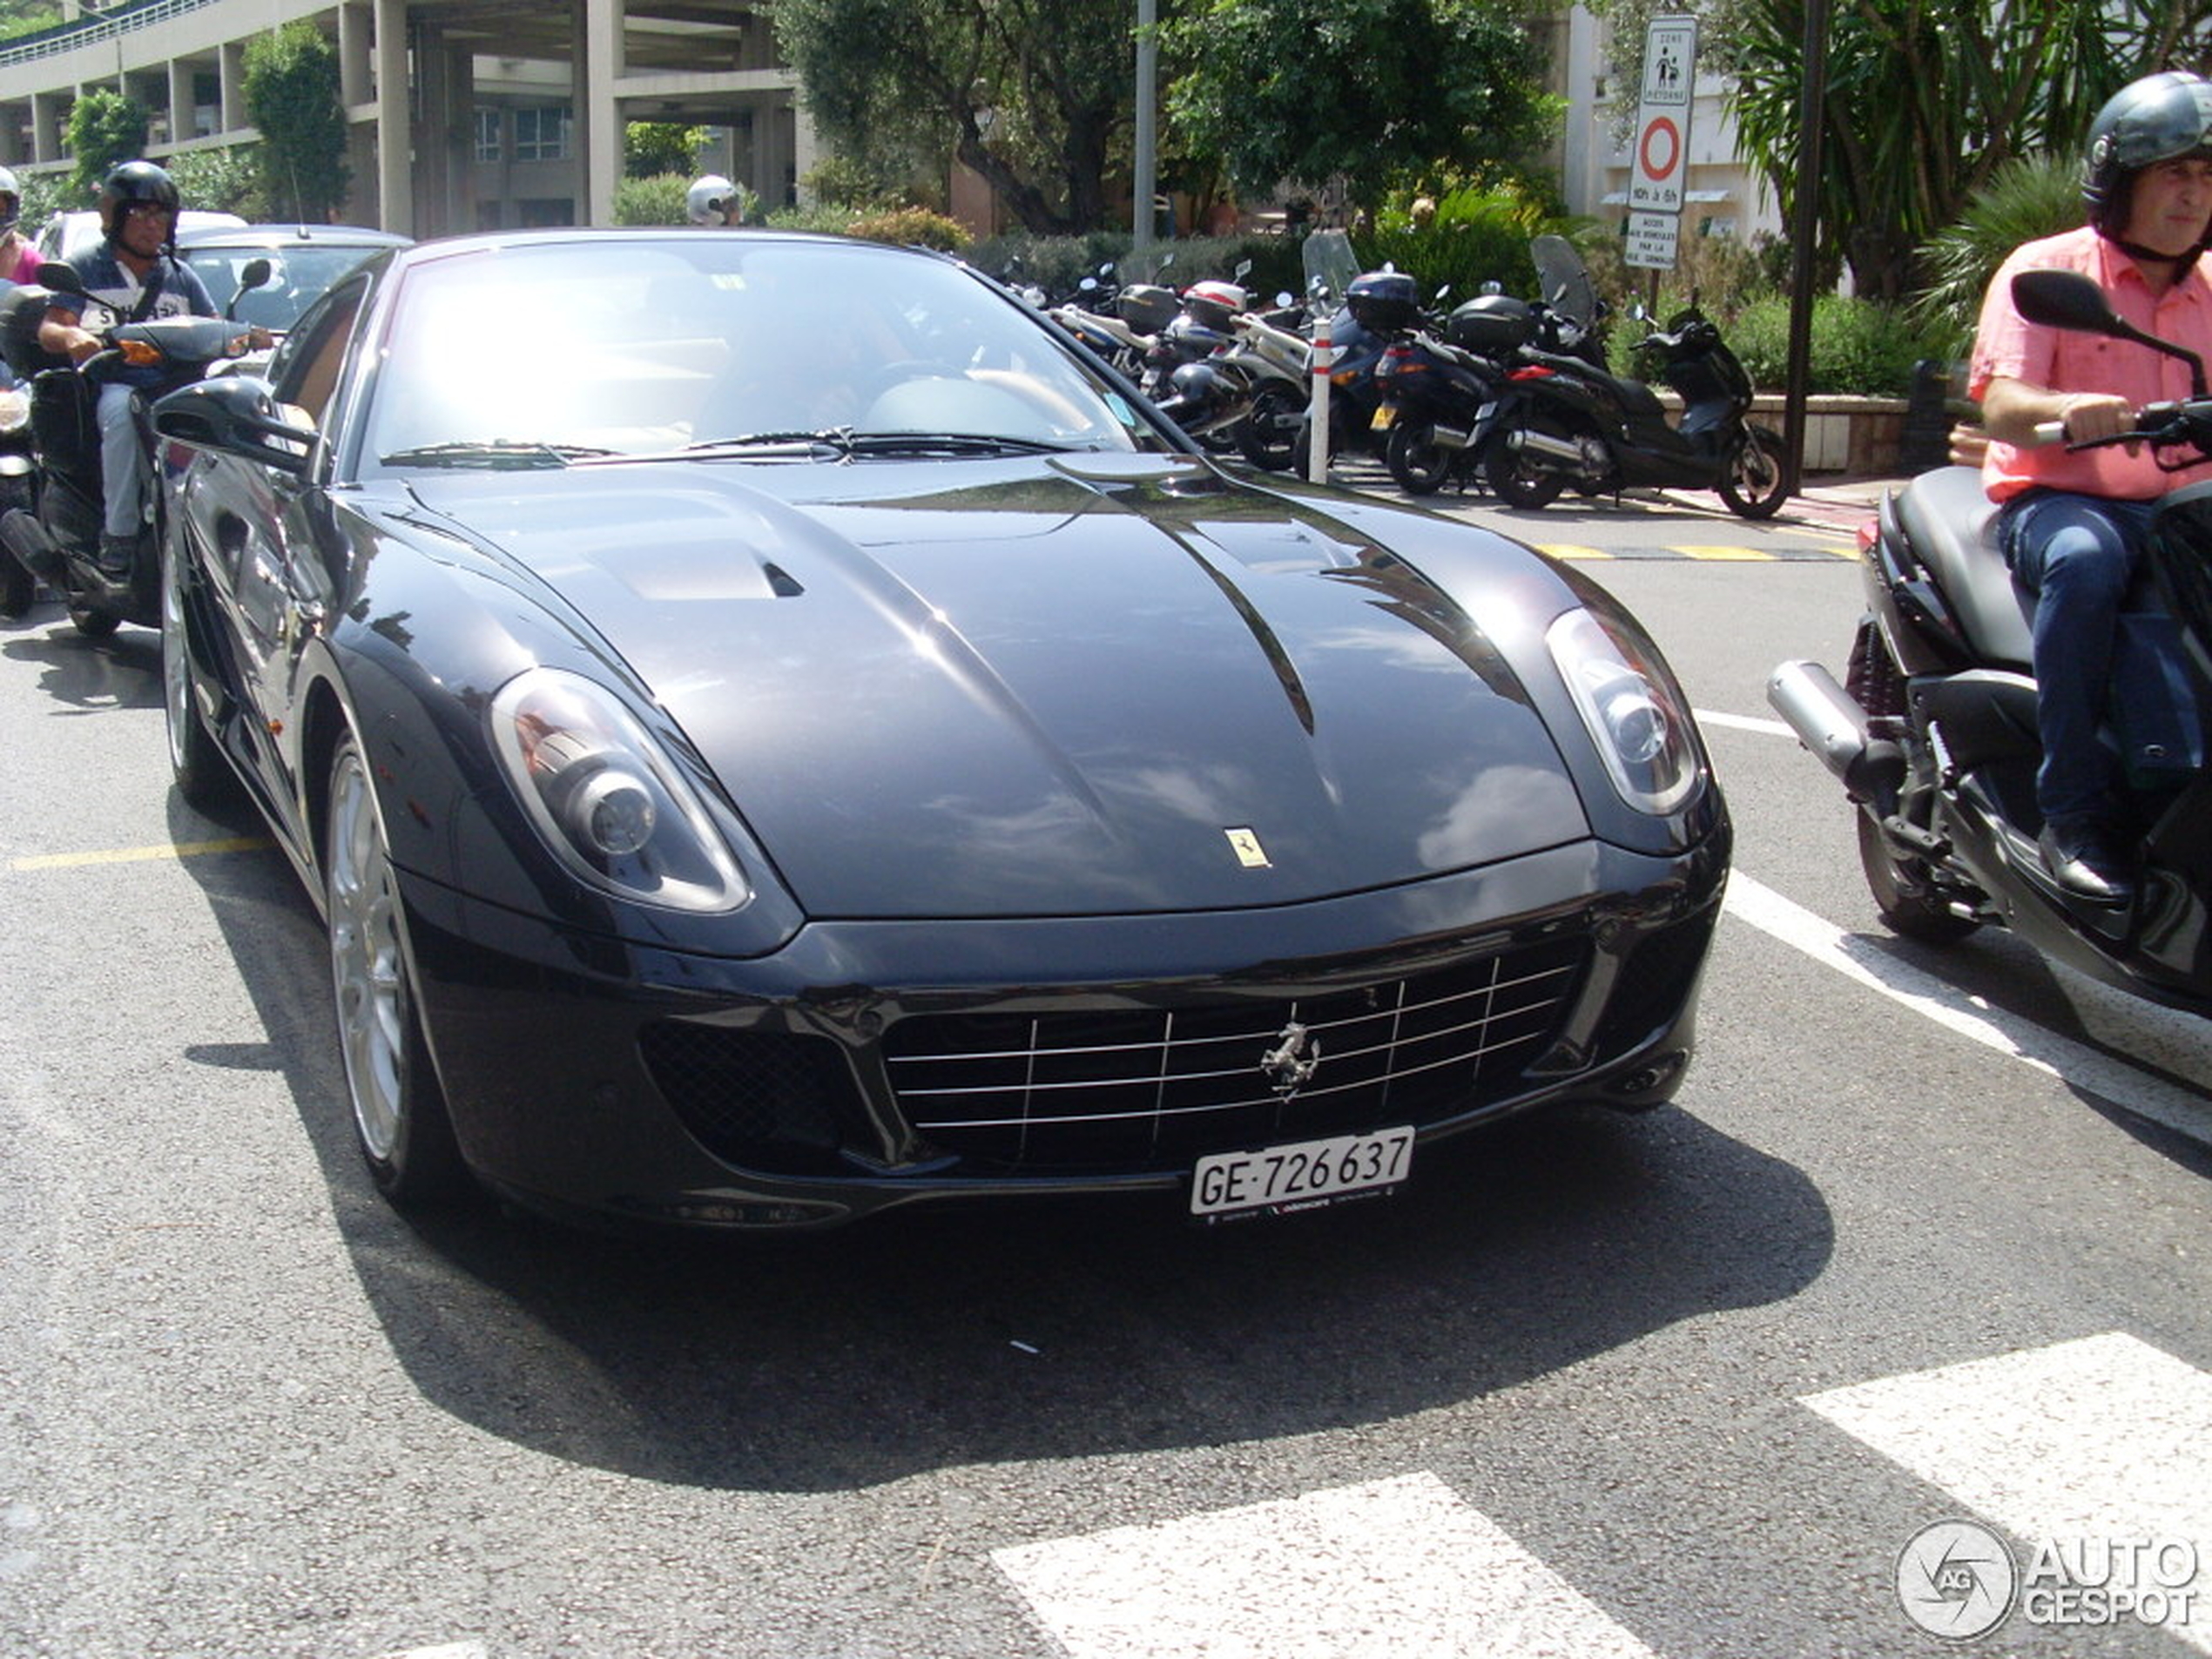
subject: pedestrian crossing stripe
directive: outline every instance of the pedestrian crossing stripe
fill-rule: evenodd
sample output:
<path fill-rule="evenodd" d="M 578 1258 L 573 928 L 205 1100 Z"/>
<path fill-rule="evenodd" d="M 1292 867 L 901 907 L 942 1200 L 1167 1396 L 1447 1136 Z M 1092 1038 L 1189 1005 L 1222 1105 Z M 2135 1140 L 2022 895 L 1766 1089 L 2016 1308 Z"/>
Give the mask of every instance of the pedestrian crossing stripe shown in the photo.
<path fill-rule="evenodd" d="M 1538 551 L 1560 560 L 1572 562 L 1676 560 L 1699 562 L 1752 563 L 1826 562 L 1839 559 L 1857 559 L 1855 545 L 1836 543 L 1803 545 L 1789 544 L 1762 548 L 1738 545 L 1677 544 L 1661 546 L 1633 546 L 1603 549 L 1574 543 L 1535 543 Z"/>
<path fill-rule="evenodd" d="M 998 1551 L 992 1555 L 1071 1659 L 1185 1659 L 1194 1654 L 1265 1656 L 1267 1659 L 1334 1659 L 1371 1655 L 1395 1659 L 1450 1659 L 1482 1655 L 1560 1655 L 1590 1659 L 1654 1659 L 1651 1650 L 1432 1474 L 1420 1472 L 1275 1501 Z"/>
<path fill-rule="evenodd" d="M 1614 552 L 1589 546 L 1568 543 L 1538 543 L 1538 550 L 1555 558 L 1574 561 L 1600 561 L 1611 559 L 1617 556 Z"/>
<path fill-rule="evenodd" d="M 1283 1499 L 997 1549 L 990 1556 L 1069 1659 L 1184 1659 L 1195 1654 L 1288 1659 L 1474 1659 L 1474 1656 L 1541 1654 L 1559 1659 L 1654 1659 L 1645 1643 L 1433 1473 L 1419 1471 Z M 2091 1603 L 2033 1593 L 2064 1561 L 2097 1574 L 2133 1552 L 2144 1574 L 2161 1574 L 2168 1610 L 2151 1623 L 2202 1653 L 2212 1649 L 2212 1376 L 2131 1336 L 2116 1332 L 1803 1395 L 1799 1404 L 1937 1490 L 1924 1515 L 1901 1515 L 1897 1536 L 1868 1538 L 1866 1554 L 1888 1581 L 1918 1527 L 1966 1511 L 2009 1533 L 2024 1590 L 2008 1617 L 2016 1623 L 2098 1623 Z M 1912 1634 L 1900 1576 L 1880 1589 L 1904 1638 Z"/>

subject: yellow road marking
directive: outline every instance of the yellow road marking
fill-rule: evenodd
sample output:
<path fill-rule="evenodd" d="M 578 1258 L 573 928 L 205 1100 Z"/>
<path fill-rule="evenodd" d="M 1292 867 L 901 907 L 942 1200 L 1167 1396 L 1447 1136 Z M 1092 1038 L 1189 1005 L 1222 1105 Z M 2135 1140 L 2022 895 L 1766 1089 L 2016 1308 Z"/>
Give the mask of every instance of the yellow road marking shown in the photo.
<path fill-rule="evenodd" d="M 177 859 L 219 853 L 273 849 L 274 843 L 266 837 L 243 837 L 191 843 L 180 843 L 92 852 L 17 857 L 9 861 L 10 869 L 22 871 Z"/>
<path fill-rule="evenodd" d="M 1567 543 L 1538 544 L 1538 550 L 1548 556 L 1564 560 L 1607 560 L 1616 556 L 1610 552 L 1595 547 Z"/>

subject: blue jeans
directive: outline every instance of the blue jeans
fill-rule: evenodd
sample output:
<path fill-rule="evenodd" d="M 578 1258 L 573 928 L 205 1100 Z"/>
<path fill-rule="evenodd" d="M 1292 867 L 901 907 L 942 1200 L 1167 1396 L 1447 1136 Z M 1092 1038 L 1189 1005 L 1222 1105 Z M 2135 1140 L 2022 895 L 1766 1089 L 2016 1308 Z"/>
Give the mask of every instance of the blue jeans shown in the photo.
<path fill-rule="evenodd" d="M 2033 666 L 2038 686 L 2038 720 L 2042 757 L 2036 780 L 2038 805 L 2047 821 L 2110 818 L 2114 813 L 2112 767 L 2097 732 L 2107 703 L 2119 614 L 2141 562 L 2155 502 L 2115 500 L 2059 491 L 2033 490 L 2006 502 L 1999 517 L 1999 542 L 2016 582 L 2038 597 L 2032 627 Z"/>
<path fill-rule="evenodd" d="M 146 521 L 147 466 L 132 411 L 132 388 L 111 382 L 99 387 L 97 411 L 101 436 L 102 475 L 105 499 L 104 533 L 125 539 L 135 536 Z"/>

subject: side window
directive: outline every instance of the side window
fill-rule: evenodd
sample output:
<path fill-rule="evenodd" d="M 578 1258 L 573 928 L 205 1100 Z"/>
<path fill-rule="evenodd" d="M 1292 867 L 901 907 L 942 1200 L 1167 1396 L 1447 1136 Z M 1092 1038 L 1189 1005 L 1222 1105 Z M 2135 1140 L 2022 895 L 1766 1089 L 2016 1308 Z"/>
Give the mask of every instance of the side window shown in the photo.
<path fill-rule="evenodd" d="M 364 279 L 342 285 L 310 310 L 273 358 L 271 370 L 278 401 L 298 408 L 320 426 L 335 387 L 354 320 L 368 287 Z"/>

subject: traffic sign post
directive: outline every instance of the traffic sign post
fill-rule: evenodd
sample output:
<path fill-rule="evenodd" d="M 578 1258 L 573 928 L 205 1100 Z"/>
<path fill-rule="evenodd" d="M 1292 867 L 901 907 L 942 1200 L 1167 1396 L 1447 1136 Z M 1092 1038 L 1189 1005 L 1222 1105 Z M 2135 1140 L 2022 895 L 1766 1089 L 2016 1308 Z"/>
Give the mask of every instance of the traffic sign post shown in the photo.
<path fill-rule="evenodd" d="M 1689 129 L 1695 91 L 1697 23 L 1693 17 L 1670 17 L 1654 19 L 1648 27 L 1642 87 L 1635 132 L 1629 204 L 1630 211 L 1627 262 L 1632 266 L 1669 270 L 1676 262 L 1679 216 L 1684 204 Z"/>

